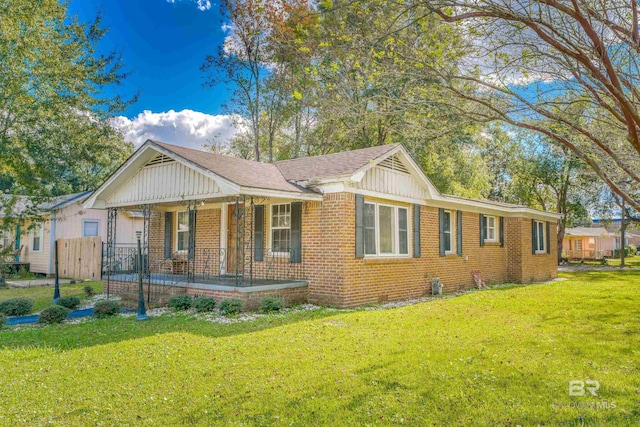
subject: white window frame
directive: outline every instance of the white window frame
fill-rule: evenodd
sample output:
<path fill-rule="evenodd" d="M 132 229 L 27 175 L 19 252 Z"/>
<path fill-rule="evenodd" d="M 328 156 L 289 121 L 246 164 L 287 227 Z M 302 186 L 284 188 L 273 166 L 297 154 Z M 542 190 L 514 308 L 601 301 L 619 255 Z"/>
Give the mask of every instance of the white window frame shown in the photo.
<path fill-rule="evenodd" d="M 177 211 L 175 214 L 175 248 L 176 252 L 182 253 L 186 253 L 188 250 L 188 243 L 187 248 L 183 249 L 179 249 L 180 233 L 187 233 L 188 237 L 189 229 L 189 214 L 187 210 L 183 211 Z M 187 218 L 187 229 L 182 231 L 179 230 L 179 217 L 183 212 Z"/>
<path fill-rule="evenodd" d="M 542 221 L 535 220 L 535 226 L 537 231 L 536 236 L 537 238 L 535 254 L 542 254 L 546 253 L 546 247 L 548 240 L 546 234 L 546 227 L 544 222 Z M 540 238 L 542 235 L 542 242 L 540 242 Z M 542 247 L 540 247 L 540 243 L 542 243 Z M 542 231 L 542 233 L 539 232 Z"/>
<path fill-rule="evenodd" d="M 44 224 L 39 222 L 31 231 L 31 237 L 30 241 L 31 245 L 31 251 L 39 253 L 43 252 L 44 240 Z M 39 248 L 34 250 L 35 244 L 35 239 L 37 236 L 39 239 Z M 38 235 L 35 234 L 38 233 Z"/>
<path fill-rule="evenodd" d="M 100 236 L 100 226 L 101 224 L 99 219 L 83 219 L 82 222 L 82 237 L 93 237 Z M 85 232 L 85 224 L 88 223 L 97 223 L 97 234 L 94 236 L 87 236 Z"/>
<path fill-rule="evenodd" d="M 498 221 L 496 216 L 490 216 L 492 215 L 486 216 L 484 216 L 485 221 L 484 225 L 486 232 L 485 242 L 498 242 L 498 235 L 499 231 L 498 229 L 499 225 L 499 221 Z M 490 228 L 489 221 L 490 217 L 493 221 L 493 226 Z M 493 237 L 490 237 L 490 230 L 493 231 Z"/>
<path fill-rule="evenodd" d="M 9 231 L 4 231 L 0 233 L 0 236 L 1 242 L 0 248 L 3 249 L 9 248 L 14 249 L 15 243 L 15 241 L 11 232 Z"/>
<path fill-rule="evenodd" d="M 375 244 L 376 254 L 364 254 L 365 258 L 374 258 L 378 257 L 382 258 L 399 257 L 404 258 L 409 257 L 412 243 L 411 240 L 412 233 L 408 207 L 384 203 L 365 201 L 365 205 L 374 205 L 375 207 L 374 213 L 375 225 Z M 380 232 L 379 209 L 381 206 L 393 208 L 394 223 L 392 224 L 393 228 L 393 249 L 392 253 L 380 253 Z M 400 254 L 400 238 L 399 215 L 399 210 L 403 208 L 406 212 L 407 224 L 407 254 Z"/>
<path fill-rule="evenodd" d="M 580 239 L 576 239 L 574 240 L 575 244 L 574 245 L 574 249 L 577 250 L 582 251 L 582 240 Z M 617 249 L 619 249 L 618 247 Z M 619 243 L 619 240 L 618 241 Z"/>
<path fill-rule="evenodd" d="M 279 203 L 270 205 L 269 212 L 269 244 L 268 248 L 271 249 L 273 255 L 284 256 L 290 255 L 291 247 L 291 203 Z M 287 229 L 289 230 L 289 252 L 279 252 L 273 251 L 273 243 L 274 245 L 273 236 L 273 230 L 285 230 Z M 288 211 L 289 219 L 289 226 L 287 227 L 277 226 L 279 227 L 274 227 L 273 214 L 274 216 L 274 209 L 276 208 L 280 209 L 280 206 L 284 206 L 289 205 L 289 213 Z"/>
<path fill-rule="evenodd" d="M 449 230 L 450 242 L 450 250 L 445 250 L 445 254 L 456 254 L 456 246 L 457 242 L 456 235 L 456 230 L 454 220 L 455 215 L 456 211 L 450 210 L 445 210 L 444 212 L 449 214 L 449 226 L 450 232 Z M 446 234 L 444 230 L 443 229 L 443 234 Z"/>

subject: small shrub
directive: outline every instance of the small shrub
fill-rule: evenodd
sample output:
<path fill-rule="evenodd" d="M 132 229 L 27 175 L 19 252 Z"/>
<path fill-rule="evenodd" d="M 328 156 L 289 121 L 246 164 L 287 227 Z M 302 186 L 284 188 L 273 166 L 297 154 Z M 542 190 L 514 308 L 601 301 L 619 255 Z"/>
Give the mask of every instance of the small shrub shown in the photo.
<path fill-rule="evenodd" d="M 629 244 L 625 249 L 627 257 L 628 256 L 635 256 L 637 252 L 637 248 L 636 245 L 632 244 Z"/>
<path fill-rule="evenodd" d="M 86 285 L 83 289 L 86 296 L 88 297 L 92 297 L 95 295 L 95 291 L 92 286 L 88 285 Z"/>
<path fill-rule="evenodd" d="M 61 297 L 57 302 L 56 300 L 56 304 L 64 307 L 68 309 L 73 310 L 79 306 L 81 301 L 78 297 L 74 296 L 71 296 L 67 297 Z"/>
<path fill-rule="evenodd" d="M 102 300 L 104 301 L 99 301 L 95 304 L 94 309 L 94 316 L 99 318 L 103 318 L 117 315 L 120 310 L 120 304 L 118 301 Z"/>
<path fill-rule="evenodd" d="M 223 300 L 220 304 L 219 308 L 225 315 L 238 314 L 242 309 L 242 301 L 238 299 L 231 298 Z"/>
<path fill-rule="evenodd" d="M 47 308 L 40 312 L 38 320 L 38 323 L 47 324 L 51 324 L 62 323 L 67 317 L 70 312 L 69 308 L 59 305 L 54 305 Z"/>
<path fill-rule="evenodd" d="M 192 303 L 193 308 L 198 312 L 212 312 L 216 305 L 216 301 L 213 297 L 202 296 L 201 297 L 193 298 Z"/>
<path fill-rule="evenodd" d="M 7 320 L 7 316 L 5 314 L 1 313 L 0 314 L 0 330 L 4 328 Z"/>
<path fill-rule="evenodd" d="M 284 300 L 280 297 L 266 297 L 261 300 L 260 307 L 260 311 L 264 313 L 275 312 L 280 311 L 284 306 Z"/>
<path fill-rule="evenodd" d="M 8 316 L 20 316 L 25 315 L 29 313 L 33 307 L 33 302 L 25 298 L 15 298 L 0 302 L 0 312 Z"/>
<path fill-rule="evenodd" d="M 174 310 L 181 311 L 187 310 L 192 307 L 192 297 L 188 295 L 181 294 L 179 295 L 174 295 L 169 299 L 168 303 L 169 307 L 173 308 Z"/>

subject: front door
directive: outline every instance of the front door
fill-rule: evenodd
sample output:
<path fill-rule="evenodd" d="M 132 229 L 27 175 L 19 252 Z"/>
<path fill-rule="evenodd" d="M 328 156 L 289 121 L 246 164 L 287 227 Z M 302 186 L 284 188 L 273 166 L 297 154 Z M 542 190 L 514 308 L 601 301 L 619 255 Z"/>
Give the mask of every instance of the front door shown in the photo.
<path fill-rule="evenodd" d="M 238 221 L 236 213 L 236 204 L 228 204 L 227 239 L 226 269 L 226 274 L 236 274 L 237 258 L 238 253 L 237 244 L 237 227 Z"/>

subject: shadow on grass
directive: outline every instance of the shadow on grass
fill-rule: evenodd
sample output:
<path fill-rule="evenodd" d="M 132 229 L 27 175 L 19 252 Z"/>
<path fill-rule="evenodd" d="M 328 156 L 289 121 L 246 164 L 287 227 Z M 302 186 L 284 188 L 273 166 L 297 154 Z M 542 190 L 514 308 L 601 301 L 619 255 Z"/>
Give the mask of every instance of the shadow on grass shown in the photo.
<path fill-rule="evenodd" d="M 290 324 L 329 317 L 346 313 L 342 311 L 325 309 L 305 310 L 288 313 L 267 315 L 258 319 L 225 324 L 217 323 L 205 320 L 199 320 L 189 315 L 151 317 L 148 321 L 137 321 L 134 316 L 91 320 L 84 323 L 46 326 L 34 326 L 0 331 L 0 349 L 17 348 L 52 348 L 58 350 L 68 350 L 113 343 L 168 333 L 189 333 L 213 338 L 237 335 L 259 331 Z"/>

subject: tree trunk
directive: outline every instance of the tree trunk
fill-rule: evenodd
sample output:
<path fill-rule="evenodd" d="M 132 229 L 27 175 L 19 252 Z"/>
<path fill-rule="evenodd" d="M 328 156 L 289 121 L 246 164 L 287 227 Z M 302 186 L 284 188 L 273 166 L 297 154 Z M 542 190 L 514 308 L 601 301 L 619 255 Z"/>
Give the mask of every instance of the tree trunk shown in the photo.
<path fill-rule="evenodd" d="M 563 240 L 564 238 L 566 225 L 564 221 L 560 220 L 558 224 L 557 245 L 557 256 L 558 264 L 560 264 L 562 260 L 563 246 Z"/>

